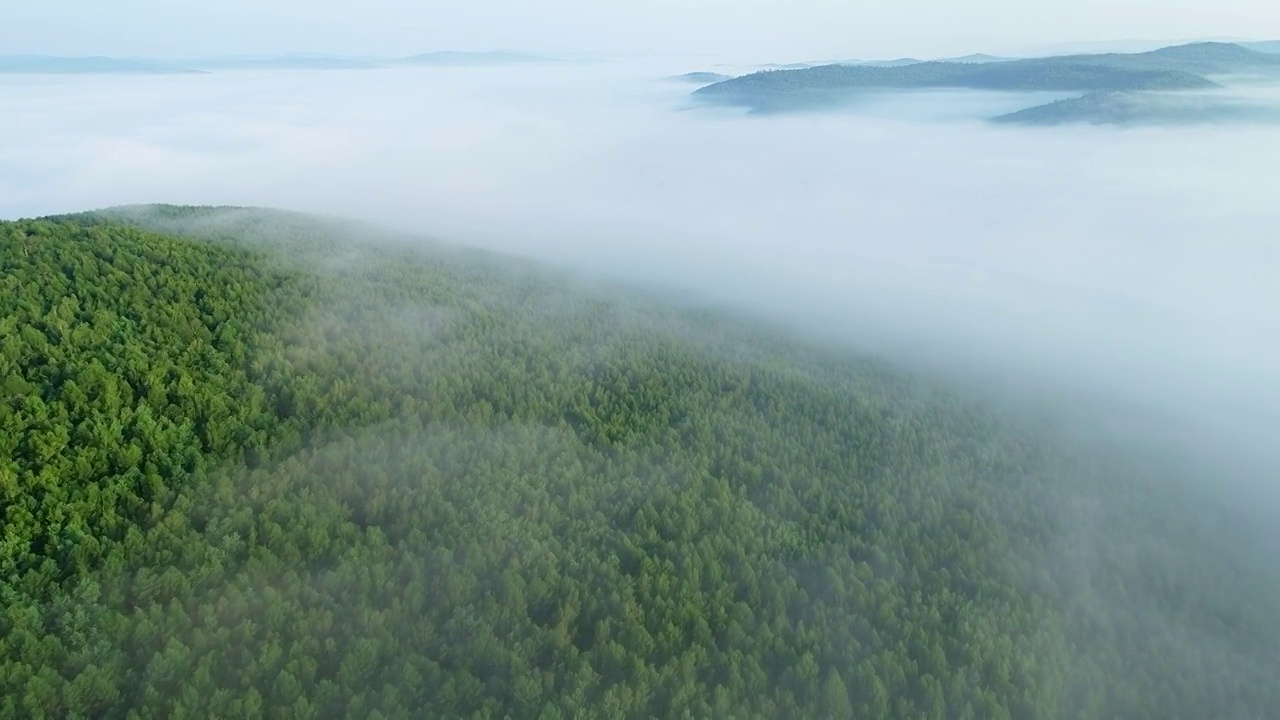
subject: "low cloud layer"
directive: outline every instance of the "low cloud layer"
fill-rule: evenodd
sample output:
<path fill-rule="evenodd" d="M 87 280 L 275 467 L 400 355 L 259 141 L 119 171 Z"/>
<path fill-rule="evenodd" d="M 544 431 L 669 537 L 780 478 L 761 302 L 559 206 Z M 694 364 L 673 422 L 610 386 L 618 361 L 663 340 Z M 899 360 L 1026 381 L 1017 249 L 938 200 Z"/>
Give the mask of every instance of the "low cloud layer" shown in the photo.
<path fill-rule="evenodd" d="M 930 367 L 1063 397 L 1105 397 L 1131 402 L 1261 454 L 1280 421 L 1280 254 L 1276 250 L 1279 127 L 1205 126 L 1122 130 L 1096 127 L 1014 128 L 993 126 L 977 118 L 1018 108 L 1010 96 L 944 93 L 906 97 L 906 112 L 749 118 L 738 112 L 690 108 L 687 85 L 662 78 L 709 67 L 705 60 L 524 68 L 242 73 L 187 77 L 1 77 L 11 110 L 0 117 L 0 217 L 18 217 L 136 202 L 266 205 L 356 217 L 449 240 L 522 253 L 588 271 L 695 291 L 707 300 L 793 323 L 806 331 L 868 351 L 898 355 Z"/>

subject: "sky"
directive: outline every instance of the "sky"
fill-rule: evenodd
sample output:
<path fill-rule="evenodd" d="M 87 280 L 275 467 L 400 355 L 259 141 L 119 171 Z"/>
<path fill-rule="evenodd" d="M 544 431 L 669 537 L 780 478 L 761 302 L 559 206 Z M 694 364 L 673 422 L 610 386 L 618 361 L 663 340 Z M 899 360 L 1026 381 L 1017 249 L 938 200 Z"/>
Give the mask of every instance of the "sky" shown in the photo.
<path fill-rule="evenodd" d="M 410 54 L 423 51 L 512 49 L 546 52 L 605 51 L 724 54 L 759 59 L 795 60 L 831 57 L 939 56 L 972 52 L 1012 52 L 1084 40 L 1171 40 L 1205 38 L 1280 39 L 1280 4 L 1265 0 L 1160 0 L 1156 13 L 1150 0 L 972 0 L 962 3 L 939 0 L 852 1 L 844 0 L 617 0 L 542 0 L 471 0 L 448 3 L 399 0 L 194 0 L 178 3 L 167 0 L 2 0 L 6 54 L 94 54 L 178 57 L 195 55 L 294 52 L 326 52 L 363 55 Z"/>

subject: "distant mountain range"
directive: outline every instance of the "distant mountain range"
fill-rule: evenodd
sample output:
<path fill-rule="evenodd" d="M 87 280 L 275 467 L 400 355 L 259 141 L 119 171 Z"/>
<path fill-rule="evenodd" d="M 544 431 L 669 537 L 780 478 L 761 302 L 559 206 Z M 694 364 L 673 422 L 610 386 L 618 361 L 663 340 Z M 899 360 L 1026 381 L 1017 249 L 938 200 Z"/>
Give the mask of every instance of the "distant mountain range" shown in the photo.
<path fill-rule="evenodd" d="M 1241 46 L 1260 52 L 1273 53 L 1280 53 L 1280 41 L 1265 41 L 1261 42 L 1256 42 L 1240 43 Z"/>
<path fill-rule="evenodd" d="M 844 65 L 859 66 L 888 67 L 900 67 L 920 64 L 922 60 L 914 58 L 897 58 L 888 60 L 866 60 L 844 61 L 836 64 Z"/>
<path fill-rule="evenodd" d="M 945 58 L 929 61 L 908 57 L 883 60 L 869 59 L 845 59 L 783 64 L 773 63 L 757 66 L 763 69 L 772 70 L 785 69 L 789 70 L 806 69 L 833 65 L 850 66 L 885 67 L 900 67 L 930 62 L 983 63 L 1007 61 L 1015 58 L 1000 57 L 979 53 L 951 58 Z"/>
<path fill-rule="evenodd" d="M 678 81 L 702 85 L 706 85 L 730 79 L 734 76 L 713 72 L 690 72 L 671 78 Z"/>
<path fill-rule="evenodd" d="M 527 54 L 503 51 L 485 52 L 467 52 L 442 51 L 416 55 L 391 61 L 395 65 L 434 66 L 481 66 L 554 63 L 562 61 L 552 58 Z"/>
<path fill-rule="evenodd" d="M 1099 116 L 1134 117 L 1174 106 L 1170 103 L 1147 104 L 1132 96 L 1114 94 L 1217 89 L 1225 77 L 1240 74 L 1280 77 L 1280 55 L 1229 43 L 1207 42 L 1168 47 L 1140 53 L 1087 54 L 1015 59 L 976 55 L 945 61 L 892 61 L 885 63 L 835 64 L 787 70 L 767 70 L 712 84 L 694 91 L 695 98 L 706 103 L 744 107 L 754 112 L 781 112 L 840 107 L 867 91 L 942 88 L 1024 92 L 1057 92 L 1084 93 L 1082 97 L 1001 118 L 1009 122 L 1044 122 L 1047 117 L 1096 121 Z"/>
<path fill-rule="evenodd" d="M 209 58 L 186 61 L 185 64 L 211 71 L 238 70 L 331 70 L 354 69 L 375 69 L 386 66 L 379 61 L 331 56 L 290 55 L 288 56 L 240 56 Z"/>
<path fill-rule="evenodd" d="M 993 118 L 996 123 L 1031 125 L 1059 125 L 1073 123 L 1124 125 L 1171 125 L 1230 122 L 1246 122 L 1271 123 L 1280 122 L 1280 108 L 1235 99 L 1193 94 L 1116 92 L 1097 92 L 1033 107 Z"/>
<path fill-rule="evenodd" d="M 150 60 L 125 58 L 91 57 L 6 56 L 0 56 L 0 73 L 45 74 L 94 74 L 113 73 L 136 74 L 189 74 L 207 72 L 193 67 Z"/>
<path fill-rule="evenodd" d="M 1015 58 L 1000 57 L 982 53 L 976 53 L 948 59 L 947 62 L 968 63 L 975 63 L 979 64 L 984 63 L 1003 62 L 1015 59 Z"/>
<path fill-rule="evenodd" d="M 330 70 L 381 69 L 397 67 L 432 67 L 496 66 L 563 62 L 559 59 L 507 51 L 475 52 L 440 51 L 399 58 L 355 58 L 325 55 L 231 56 L 175 60 L 163 60 L 99 57 L 64 57 L 29 55 L 0 56 L 0 73 L 19 74 L 186 74 L 238 70 Z"/>

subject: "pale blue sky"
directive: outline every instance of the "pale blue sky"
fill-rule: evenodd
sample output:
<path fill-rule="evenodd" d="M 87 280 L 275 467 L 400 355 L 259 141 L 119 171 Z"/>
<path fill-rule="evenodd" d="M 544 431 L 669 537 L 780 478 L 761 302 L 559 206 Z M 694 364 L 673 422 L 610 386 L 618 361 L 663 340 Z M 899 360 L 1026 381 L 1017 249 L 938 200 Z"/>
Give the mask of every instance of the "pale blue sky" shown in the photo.
<path fill-rule="evenodd" d="M 440 49 L 619 50 L 722 53 L 767 58 L 864 57 L 899 55 L 940 55 L 978 51 L 1006 52 L 1065 41 L 1217 37 L 1280 38 L 1280 4 L 1275 0 L 881 0 L 547 0 L 460 0 L 453 2 L 391 0 L 0 0 L 5 36 L 4 53 L 94 54 L 163 56 L 311 51 L 357 54 L 401 54 Z"/>

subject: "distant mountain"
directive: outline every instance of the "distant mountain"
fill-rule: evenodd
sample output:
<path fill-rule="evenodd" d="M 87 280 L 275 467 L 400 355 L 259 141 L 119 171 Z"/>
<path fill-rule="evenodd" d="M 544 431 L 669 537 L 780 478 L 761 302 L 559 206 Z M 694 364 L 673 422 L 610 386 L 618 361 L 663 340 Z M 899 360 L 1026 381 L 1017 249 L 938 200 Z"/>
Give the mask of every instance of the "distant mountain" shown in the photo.
<path fill-rule="evenodd" d="M 164 63 L 159 61 L 129 58 L 125 59 L 102 57 L 5 56 L 0 56 L 0 73 L 21 74 L 189 74 L 203 72 L 197 69 Z"/>
<path fill-rule="evenodd" d="M 243 70 L 247 69 L 276 70 L 324 70 L 347 69 L 374 69 L 386 67 L 385 63 L 336 56 L 314 55 L 287 55 L 280 56 L 245 57 L 239 56 L 211 58 L 195 61 L 192 65 L 211 70 Z"/>
<path fill-rule="evenodd" d="M 334 70 L 377 69 L 401 66 L 492 66 L 563 62 L 557 59 L 508 51 L 476 52 L 441 51 L 388 60 L 302 53 L 266 56 L 227 56 L 170 60 L 98 57 L 10 56 L 0 56 L 0 73 L 81 74 L 129 73 L 135 74 L 207 73 L 213 71 L 256 70 Z"/>
<path fill-rule="evenodd" d="M 1220 42 L 1239 43 L 1241 38 L 1205 36 L 1200 37 L 1166 38 L 1161 39 L 1139 38 L 1093 41 L 1076 41 L 1029 46 L 1025 46 L 1018 52 L 1013 54 L 1018 57 L 1029 57 L 1116 53 L 1142 53 L 1161 48 L 1205 42 Z"/>
<path fill-rule="evenodd" d="M 648 717 L 1002 719 L 1097 718 L 1280 719 L 1280 586 L 1270 505 L 1252 514 L 1206 488 L 1234 471 L 1185 458 L 1214 458 L 1211 436 L 1185 450 L 1076 432 L 1046 407 L 1029 414 L 944 380 L 721 310 L 581 281 L 547 265 L 345 222 L 257 208 L 134 207 L 0 224 L 0 364 L 0 574 L 0 718 L 250 717 L 277 706 L 271 717 L 513 718 Z"/>
<path fill-rule="evenodd" d="M 1163 48 L 1143 53 L 1090 56 L 1073 56 L 1077 59 L 1091 58 L 1095 62 L 1145 69 L 1174 69 L 1209 75 L 1227 74 L 1245 71 L 1263 71 L 1280 74 L 1280 57 L 1244 47 L 1238 44 L 1217 42 L 1204 42 Z"/>
<path fill-rule="evenodd" d="M 746 107 L 758 112 L 770 112 L 809 109 L 841 104 L 860 91 L 879 89 L 955 88 L 1021 92 L 1030 91 L 1086 92 L 1207 89 L 1218 86 L 1210 77 L 1242 72 L 1280 74 L 1280 56 L 1264 53 L 1228 43 L 1207 42 L 1171 47 L 1135 54 L 1076 55 L 983 62 L 933 61 L 894 66 L 874 65 L 828 65 L 803 69 L 759 72 L 697 89 L 694 96 L 706 102 Z"/>
<path fill-rule="evenodd" d="M 376 69 L 398 66 L 489 66 L 561 62 L 551 58 L 505 51 L 485 52 L 458 52 L 442 51 L 389 60 L 310 54 L 296 54 L 273 56 L 229 56 L 175 60 L 161 60 L 96 57 L 0 56 L 0 73 L 82 74 L 93 73 L 123 73 L 146 74 L 179 73 L 204 73 L 212 71 L 257 70 L 331 70 Z"/>
<path fill-rule="evenodd" d="M 1000 57 L 982 53 L 975 53 L 963 56 L 945 59 L 944 62 L 967 63 L 978 64 L 998 62 L 1006 62 L 1014 58 Z"/>
<path fill-rule="evenodd" d="M 773 63 L 762 65 L 759 67 L 775 70 L 785 70 L 806 69 L 819 66 L 821 63 L 817 64 L 813 63 L 788 63 L 784 64 Z"/>
<path fill-rule="evenodd" d="M 734 76 L 719 73 L 709 72 L 690 72 L 672 78 L 678 81 L 704 85 L 720 82 L 725 80 L 732 79 Z"/>
<path fill-rule="evenodd" d="M 555 63 L 561 61 L 553 58 L 521 53 L 505 51 L 478 52 L 438 51 L 398 59 L 394 62 L 399 65 L 422 66 L 482 66 Z"/>
<path fill-rule="evenodd" d="M 914 58 L 907 57 L 887 60 L 871 60 L 855 61 L 843 64 L 877 67 L 901 67 L 919 64 L 921 60 Z"/>
<path fill-rule="evenodd" d="M 1253 42 L 1241 43 L 1242 47 L 1259 52 L 1275 54 L 1280 54 L 1280 41 L 1263 41 L 1259 42 Z"/>
<path fill-rule="evenodd" d="M 1098 92 L 1030 108 L 994 118 L 999 123 L 1031 125 L 1056 125 L 1081 122 L 1095 124 L 1124 125 L 1167 125 L 1236 122 L 1280 122 L 1280 109 L 1202 94 L 1141 93 L 1133 92 Z"/>
<path fill-rule="evenodd" d="M 862 60 L 856 59 L 840 60 L 823 63 L 816 63 L 807 67 L 815 67 L 823 65 L 843 65 L 877 67 L 903 67 L 923 63 L 928 61 L 912 57 L 903 57 L 889 60 Z M 958 57 L 941 59 L 936 61 L 943 62 L 968 63 L 980 63 L 1001 62 L 1013 59 L 978 53 Z"/>
<path fill-rule="evenodd" d="M 1082 91 L 1164 89 L 1193 89 L 1216 87 L 1215 83 L 1200 76 L 1179 71 L 1130 70 L 1103 65 L 1037 60 L 982 64 L 931 62 L 893 68 L 870 66 L 825 66 L 804 70 L 762 72 L 720 82 L 695 91 L 695 97 L 708 102 L 748 107 L 753 110 L 771 112 L 813 108 L 838 104 L 859 91 L 888 89 L 958 88 L 1015 91 Z"/>

